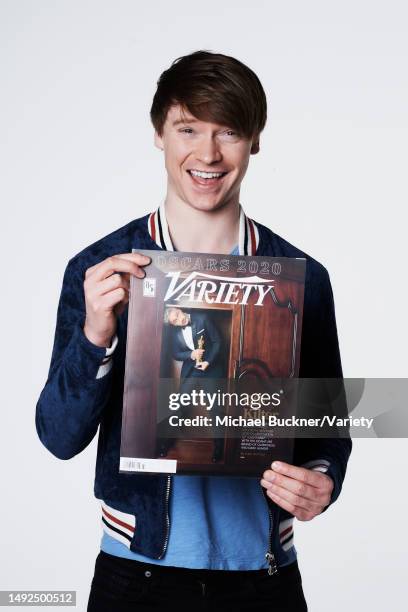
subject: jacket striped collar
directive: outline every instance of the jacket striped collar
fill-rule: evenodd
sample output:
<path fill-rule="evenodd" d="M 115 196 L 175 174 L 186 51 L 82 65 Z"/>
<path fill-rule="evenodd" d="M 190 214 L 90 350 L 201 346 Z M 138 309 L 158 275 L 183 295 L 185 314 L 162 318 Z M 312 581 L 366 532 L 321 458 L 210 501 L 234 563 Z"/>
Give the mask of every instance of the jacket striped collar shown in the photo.
<path fill-rule="evenodd" d="M 148 229 L 151 239 L 160 247 L 168 251 L 175 251 L 171 239 L 165 213 L 165 205 L 163 201 L 158 208 L 148 216 Z M 259 234 L 257 226 L 253 220 L 246 216 L 240 204 L 240 215 L 238 245 L 240 255 L 255 255 L 259 244 Z"/>

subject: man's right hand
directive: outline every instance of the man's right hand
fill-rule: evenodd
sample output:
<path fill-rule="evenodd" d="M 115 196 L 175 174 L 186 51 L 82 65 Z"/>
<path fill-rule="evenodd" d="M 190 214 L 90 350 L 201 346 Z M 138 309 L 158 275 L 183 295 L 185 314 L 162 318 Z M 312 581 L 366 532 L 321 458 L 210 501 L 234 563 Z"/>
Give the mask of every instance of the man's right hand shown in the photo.
<path fill-rule="evenodd" d="M 109 347 L 116 331 L 117 315 L 121 314 L 129 300 L 130 273 L 139 278 L 144 278 L 145 274 L 143 267 L 151 262 L 150 258 L 138 253 L 126 253 L 112 256 L 97 264 L 87 269 L 85 274 L 84 289 L 86 309 L 86 316 L 84 328 L 84 333 L 90 342 L 101 347 Z"/>
<path fill-rule="evenodd" d="M 196 349 L 191 352 L 191 358 L 192 360 L 196 360 L 202 357 L 205 351 L 205 349 Z"/>

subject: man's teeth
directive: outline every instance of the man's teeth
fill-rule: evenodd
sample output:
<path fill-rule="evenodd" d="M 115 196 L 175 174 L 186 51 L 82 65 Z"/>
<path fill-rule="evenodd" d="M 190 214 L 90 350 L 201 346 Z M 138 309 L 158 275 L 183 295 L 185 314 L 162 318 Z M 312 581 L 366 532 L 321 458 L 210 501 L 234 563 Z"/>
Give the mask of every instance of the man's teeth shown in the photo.
<path fill-rule="evenodd" d="M 219 173 L 211 172 L 207 172 L 192 170 L 190 170 L 190 173 L 194 176 L 200 177 L 203 178 L 218 178 L 225 174 L 224 172 L 217 172 Z"/>

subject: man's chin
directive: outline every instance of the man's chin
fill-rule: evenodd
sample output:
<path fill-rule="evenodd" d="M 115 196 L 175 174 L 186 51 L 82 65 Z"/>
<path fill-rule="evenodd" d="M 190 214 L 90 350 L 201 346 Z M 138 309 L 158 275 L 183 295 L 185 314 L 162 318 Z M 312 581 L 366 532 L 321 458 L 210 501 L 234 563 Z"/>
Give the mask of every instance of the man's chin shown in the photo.
<path fill-rule="evenodd" d="M 193 196 L 188 198 L 184 200 L 190 207 L 196 210 L 206 212 L 210 212 L 215 211 L 224 207 L 230 200 L 230 198 L 224 197 L 208 197 Z"/>

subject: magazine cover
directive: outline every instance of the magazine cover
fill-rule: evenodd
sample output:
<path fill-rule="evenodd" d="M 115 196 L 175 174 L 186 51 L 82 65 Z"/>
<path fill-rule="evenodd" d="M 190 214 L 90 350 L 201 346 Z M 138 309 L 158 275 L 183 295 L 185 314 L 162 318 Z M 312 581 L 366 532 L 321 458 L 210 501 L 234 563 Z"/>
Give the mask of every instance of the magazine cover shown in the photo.
<path fill-rule="evenodd" d="M 129 308 L 120 461 L 120 472 L 240 475 L 260 475 L 276 458 L 291 463 L 294 437 L 277 435 L 273 426 L 274 417 L 293 413 L 296 409 L 296 381 L 299 365 L 306 259 L 138 250 L 151 258 L 144 280 L 131 278 Z"/>

